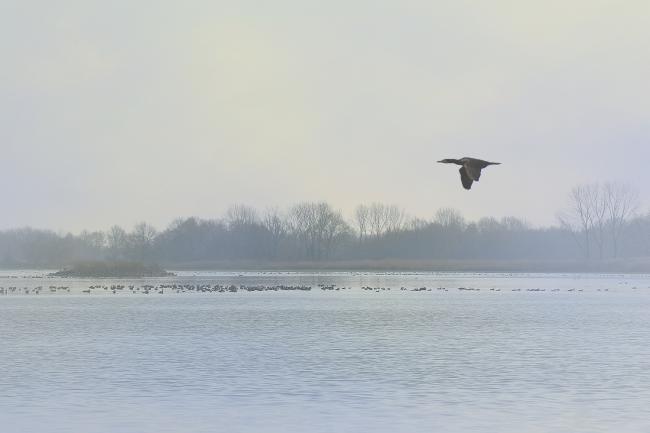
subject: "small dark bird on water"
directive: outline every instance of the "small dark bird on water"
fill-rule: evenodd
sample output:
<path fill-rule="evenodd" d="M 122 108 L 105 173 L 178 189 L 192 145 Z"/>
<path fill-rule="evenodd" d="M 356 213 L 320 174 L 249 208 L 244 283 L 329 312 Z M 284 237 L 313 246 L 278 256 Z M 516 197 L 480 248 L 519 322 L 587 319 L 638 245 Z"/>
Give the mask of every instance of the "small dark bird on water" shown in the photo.
<path fill-rule="evenodd" d="M 459 170 L 463 187 L 468 191 L 471 187 L 473 181 L 479 181 L 482 169 L 490 165 L 498 165 L 501 163 L 495 162 L 490 162 L 474 158 L 464 157 L 460 159 L 444 159 L 437 162 L 442 163 L 451 163 L 461 165 Z"/>

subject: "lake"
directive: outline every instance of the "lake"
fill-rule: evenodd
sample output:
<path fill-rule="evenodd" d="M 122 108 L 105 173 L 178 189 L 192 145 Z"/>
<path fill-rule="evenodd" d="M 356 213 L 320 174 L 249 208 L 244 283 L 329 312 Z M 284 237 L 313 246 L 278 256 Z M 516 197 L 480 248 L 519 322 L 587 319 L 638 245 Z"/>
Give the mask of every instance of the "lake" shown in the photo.
<path fill-rule="evenodd" d="M 650 275 L 326 272 L 184 272 L 173 278 L 137 280 L 98 280 L 49 278 L 44 270 L 0 271 L 0 372 L 0 429 L 3 433 L 232 432 L 608 432 L 650 432 Z M 233 286 L 237 291 L 218 291 L 213 288 Z M 301 286 L 312 290 L 279 289 Z"/>

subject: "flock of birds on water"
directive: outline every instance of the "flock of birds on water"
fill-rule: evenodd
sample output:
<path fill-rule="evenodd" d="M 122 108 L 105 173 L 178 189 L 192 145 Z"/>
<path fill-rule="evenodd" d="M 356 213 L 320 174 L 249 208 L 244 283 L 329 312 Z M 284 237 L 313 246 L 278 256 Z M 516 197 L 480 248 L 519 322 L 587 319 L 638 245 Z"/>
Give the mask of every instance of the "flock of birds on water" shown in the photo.
<path fill-rule="evenodd" d="M 308 285 L 262 285 L 208 284 L 170 284 L 145 284 L 141 285 L 105 284 L 93 284 L 84 289 L 75 287 L 71 293 L 71 286 L 63 286 L 51 285 L 47 287 L 42 286 L 30 287 L 20 287 L 16 286 L 0 287 L 0 295 L 38 295 L 42 292 L 48 294 L 73 293 L 90 294 L 118 294 L 122 293 L 146 295 L 153 294 L 162 295 L 166 293 L 170 294 L 199 293 L 205 294 L 214 293 L 260 292 L 307 292 L 312 291 L 313 287 Z M 378 293 L 391 291 L 396 292 L 447 292 L 451 289 L 444 287 L 431 288 L 426 286 L 412 288 L 402 287 L 394 290 L 390 287 L 360 286 L 361 291 Z M 510 292 L 584 292 L 582 288 L 553 289 L 539 288 L 512 288 Z M 338 286 L 333 284 L 318 284 L 314 290 L 329 291 L 352 291 L 353 287 Z M 480 292 L 482 288 L 462 287 L 457 287 L 456 290 L 462 292 Z M 502 292 L 502 288 L 484 288 L 483 291 Z M 609 292 L 608 288 L 598 288 L 598 292 Z M 636 290 L 636 285 L 631 289 Z"/>

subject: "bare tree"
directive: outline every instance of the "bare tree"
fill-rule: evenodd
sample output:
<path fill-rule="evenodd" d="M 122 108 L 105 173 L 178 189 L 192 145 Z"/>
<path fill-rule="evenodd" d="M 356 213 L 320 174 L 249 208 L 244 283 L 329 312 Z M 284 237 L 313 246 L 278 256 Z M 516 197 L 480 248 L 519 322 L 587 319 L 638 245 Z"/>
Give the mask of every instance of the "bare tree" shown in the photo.
<path fill-rule="evenodd" d="M 366 205 L 362 204 L 357 206 L 355 210 L 354 219 L 358 233 L 359 239 L 359 243 L 366 237 L 368 228 L 369 209 Z"/>
<path fill-rule="evenodd" d="M 300 241 L 308 258 L 317 260 L 330 255 L 336 244 L 349 229 L 340 212 L 333 209 L 328 203 L 322 202 L 315 203 L 301 203 L 297 205 L 292 209 L 291 214 L 292 229 Z"/>
<path fill-rule="evenodd" d="M 505 230 L 518 232 L 522 232 L 526 230 L 530 229 L 529 223 L 525 220 L 518 218 L 510 216 L 511 217 L 503 217 L 501 220 L 501 224 Z"/>
<path fill-rule="evenodd" d="M 440 208 L 436 213 L 433 221 L 439 224 L 445 228 L 453 228 L 459 230 L 465 229 L 466 224 L 465 220 L 461 213 L 457 209 L 449 208 Z"/>
<path fill-rule="evenodd" d="M 403 227 L 406 216 L 404 211 L 396 205 L 388 205 L 376 202 L 367 207 L 367 222 L 368 230 L 373 237 L 378 238 L 388 232 L 393 232 L 401 230 Z"/>
<path fill-rule="evenodd" d="M 111 259 L 116 259 L 121 257 L 125 252 L 128 246 L 128 236 L 125 230 L 119 226 L 115 225 L 108 230 L 106 237 L 107 239 L 108 254 Z"/>
<path fill-rule="evenodd" d="M 286 238 L 288 231 L 288 224 L 285 217 L 280 212 L 277 208 L 269 208 L 265 213 L 262 222 L 262 224 L 270 234 L 271 245 L 270 246 L 270 253 L 273 258 L 277 257 L 279 246 L 283 239 Z"/>
<path fill-rule="evenodd" d="M 593 183 L 576 186 L 572 189 L 569 196 L 569 209 L 558 216 L 561 225 L 572 234 L 579 246 L 583 251 L 585 258 L 590 258 L 593 243 L 597 248 L 598 256 L 601 260 L 604 254 L 605 234 L 607 221 L 606 217 L 607 209 L 607 204 L 603 190 L 599 183 Z"/>
<path fill-rule="evenodd" d="M 332 254 L 335 248 L 342 239 L 350 230 L 350 228 L 343 218 L 342 213 L 338 210 L 332 210 L 328 204 L 326 209 L 322 209 L 323 218 L 321 222 L 324 227 L 323 233 L 324 255 L 327 259 Z"/>
<path fill-rule="evenodd" d="M 600 260 L 604 257 L 607 237 L 612 241 L 612 256 L 618 256 L 620 234 L 625 224 L 638 208 L 638 195 L 629 185 L 613 182 L 609 182 L 602 185 L 595 183 L 577 186 L 573 188 L 570 194 L 570 209 L 559 216 L 560 223 L 573 234 L 580 247 L 583 251 L 586 258 L 590 257 L 591 247 L 595 244 Z"/>
<path fill-rule="evenodd" d="M 612 244 L 613 256 L 618 257 L 619 240 L 622 230 L 627 221 L 634 215 L 639 205 L 638 192 L 626 184 L 615 182 L 609 182 L 604 184 L 603 193 L 607 216 L 607 224 L 609 228 Z"/>
<path fill-rule="evenodd" d="M 102 231 L 98 231 L 90 232 L 84 229 L 79 235 L 79 239 L 89 247 L 95 250 L 101 250 L 105 246 L 106 240 L 106 236 Z"/>
<path fill-rule="evenodd" d="M 380 237 L 385 231 L 387 226 L 386 210 L 386 206 L 381 203 L 375 202 L 370 205 L 368 209 L 369 213 L 368 215 L 369 229 L 372 236 L 376 238 Z"/>
<path fill-rule="evenodd" d="M 562 227 L 571 233 L 586 258 L 590 257 L 593 223 L 594 218 L 590 201 L 593 194 L 590 190 L 593 188 L 593 185 L 579 185 L 572 189 L 569 196 L 569 209 L 559 214 L 558 218 Z"/>
<path fill-rule="evenodd" d="M 230 228 L 245 226 L 249 226 L 258 223 L 259 219 L 256 209 L 250 206 L 242 204 L 230 206 L 226 213 L 226 220 Z"/>
<path fill-rule="evenodd" d="M 606 236 L 606 228 L 607 220 L 606 216 L 607 210 L 607 203 L 604 191 L 600 184 L 596 183 L 590 186 L 589 190 L 590 194 L 588 204 L 591 208 L 591 213 L 593 216 L 593 237 L 598 249 L 598 258 L 603 260 L 604 252 L 604 248 Z"/>
<path fill-rule="evenodd" d="M 396 205 L 390 205 L 386 207 L 385 216 L 386 214 L 386 232 L 395 232 L 400 231 L 403 227 L 406 217 L 405 211 Z"/>
<path fill-rule="evenodd" d="M 145 260 L 145 259 L 152 248 L 157 232 L 154 227 L 145 222 L 142 222 L 135 225 L 135 226 L 129 237 L 134 250 L 140 260 Z"/>
<path fill-rule="evenodd" d="M 427 221 L 423 219 L 416 217 L 409 217 L 405 222 L 403 226 L 406 230 L 415 231 L 420 231 L 425 229 L 430 223 Z"/>
<path fill-rule="evenodd" d="M 298 248 L 304 248 L 305 255 L 309 256 L 311 252 L 310 237 L 311 218 L 310 205 L 307 203 L 301 203 L 294 206 L 291 210 L 289 216 L 289 226 L 292 233 L 295 237 L 298 243 Z"/>
<path fill-rule="evenodd" d="M 481 233 L 495 233 L 501 230 L 501 226 L 499 222 L 496 218 L 492 217 L 482 217 L 477 223 L 478 231 Z"/>

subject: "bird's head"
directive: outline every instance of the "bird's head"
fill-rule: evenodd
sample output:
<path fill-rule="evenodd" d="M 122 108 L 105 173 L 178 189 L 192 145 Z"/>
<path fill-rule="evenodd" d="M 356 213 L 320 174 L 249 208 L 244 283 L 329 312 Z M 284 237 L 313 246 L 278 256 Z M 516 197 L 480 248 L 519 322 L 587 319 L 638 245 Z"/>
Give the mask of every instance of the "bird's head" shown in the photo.
<path fill-rule="evenodd" d="M 456 163 L 456 160 L 454 159 L 443 159 L 436 162 L 440 163 Z"/>

